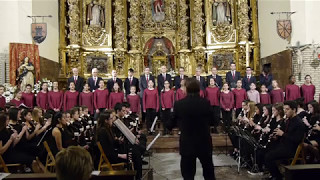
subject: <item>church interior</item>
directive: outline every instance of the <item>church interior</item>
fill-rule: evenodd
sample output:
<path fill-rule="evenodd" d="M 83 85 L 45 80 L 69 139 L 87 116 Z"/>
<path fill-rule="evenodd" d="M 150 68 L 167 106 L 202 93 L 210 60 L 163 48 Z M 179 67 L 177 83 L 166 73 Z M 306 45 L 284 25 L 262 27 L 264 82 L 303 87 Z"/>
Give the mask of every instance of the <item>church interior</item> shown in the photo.
<path fill-rule="evenodd" d="M 273 100 L 272 91 L 281 89 L 282 107 L 287 105 L 283 100 L 295 100 L 302 96 L 308 120 L 310 114 L 309 128 L 304 139 L 314 134 L 317 146 L 308 149 L 302 141 L 293 157 L 285 165 L 278 165 L 284 179 L 297 179 L 309 177 L 313 179 L 320 175 L 320 143 L 320 109 L 319 105 L 320 95 L 320 42 L 318 17 L 320 17 L 320 1 L 314 0 L 0 0 L 1 27 L 0 58 L 0 98 L 3 96 L 7 104 L 16 98 L 16 92 L 26 92 L 30 84 L 34 99 L 35 107 L 41 103 L 37 94 L 43 92 L 43 85 L 47 84 L 48 92 L 56 89 L 65 92 L 71 92 L 71 83 L 80 94 L 88 81 L 96 70 L 96 76 L 102 79 L 110 94 L 114 91 L 114 83 L 119 84 L 126 96 L 131 93 L 131 82 L 130 73 L 142 83 L 141 79 L 146 77 L 146 90 L 153 75 L 154 88 L 158 90 L 160 109 L 155 115 L 159 120 L 151 121 L 153 133 L 142 119 L 149 117 L 142 104 L 146 100 L 140 83 L 136 88 L 142 106 L 138 108 L 137 118 L 146 137 L 146 144 L 150 146 L 143 158 L 142 177 L 135 177 L 137 171 L 131 170 L 129 166 L 124 170 L 119 170 L 108 162 L 105 168 L 94 168 L 96 175 L 92 175 L 91 179 L 150 179 L 160 180 L 165 179 L 176 180 L 181 179 L 179 145 L 180 129 L 176 126 L 167 131 L 164 118 L 174 116 L 172 105 L 170 115 L 164 116 L 164 104 L 160 102 L 168 81 L 175 96 L 180 88 L 175 85 L 176 77 L 180 77 L 179 85 L 184 76 L 199 78 L 204 76 L 205 86 L 199 90 L 207 97 L 206 89 L 211 86 L 209 76 L 214 77 L 214 86 L 218 86 L 221 95 L 224 91 L 225 84 L 230 88 L 230 92 L 237 88 L 238 80 L 230 84 L 227 76 L 234 77 L 231 66 L 235 66 L 234 72 L 240 72 L 240 88 L 251 91 L 251 78 L 260 98 L 253 107 L 258 108 L 257 104 L 262 104 L 261 91 L 263 84 L 267 89 L 267 94 L 271 96 L 269 117 L 277 107 Z M 240 141 L 235 143 L 230 129 L 236 125 L 243 110 L 243 101 L 238 102 L 235 94 L 234 104 L 228 111 L 235 125 L 229 128 L 225 124 L 225 109 L 221 107 L 222 115 L 218 112 L 218 123 L 210 128 L 213 147 L 212 153 L 216 179 L 268 179 L 268 174 L 254 172 L 258 167 L 256 160 L 256 143 L 252 143 L 248 163 L 241 160 Z M 3 179 L 26 179 L 31 178 L 56 179 L 54 167 L 56 163 L 56 157 L 49 153 L 43 162 L 45 173 L 28 173 L 5 162 L 4 139 L 0 137 L 1 144 L 0 149 L 0 171 L 6 173 Z M 288 99 L 287 85 L 292 83 L 298 86 L 299 97 Z M 203 171 L 198 160 L 195 179 L 203 179 Z M 313 96 L 309 99 L 302 87 L 313 85 Z M 91 113 L 93 120 L 99 111 L 92 99 L 93 109 Z M 273 81 L 267 85 L 262 82 L 272 75 Z M 307 153 L 313 153 L 315 161 L 311 162 Z M 93 78 L 95 85 L 98 89 L 101 81 Z M 82 77 L 81 92 L 76 88 Z M 216 80 L 215 75 L 221 77 L 221 84 Z M 159 77 L 164 78 L 161 90 Z M 116 108 L 109 101 L 108 109 Z M 273 171 L 269 169 L 273 179 L 280 179 L 274 176 Z M 125 87 L 126 80 L 130 81 L 129 88 Z M 113 79 L 111 90 L 107 85 Z M 246 99 L 253 101 L 245 92 Z M 44 116 L 48 111 L 42 107 Z M 146 68 L 151 74 L 145 75 Z M 68 101 L 64 94 L 64 104 Z M 248 86 L 244 87 L 246 77 Z M 125 96 L 123 102 L 129 102 Z M 306 123 L 303 116 L 300 121 Z M 79 103 L 73 106 L 82 107 Z M 309 105 L 314 108 L 311 112 Z M 213 67 L 216 71 L 213 76 Z M 233 153 L 239 154 L 236 158 Z"/>

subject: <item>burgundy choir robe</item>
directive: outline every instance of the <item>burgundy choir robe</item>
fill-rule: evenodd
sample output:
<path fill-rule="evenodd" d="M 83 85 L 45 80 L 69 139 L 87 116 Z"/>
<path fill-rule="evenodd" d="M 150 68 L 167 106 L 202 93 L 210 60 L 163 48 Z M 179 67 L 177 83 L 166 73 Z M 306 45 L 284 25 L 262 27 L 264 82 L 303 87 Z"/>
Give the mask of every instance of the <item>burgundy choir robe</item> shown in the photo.
<path fill-rule="evenodd" d="M 186 95 L 186 91 L 185 93 L 180 87 L 176 92 L 176 101 L 178 101 L 186 97 L 187 93 Z"/>
<path fill-rule="evenodd" d="M 44 110 L 47 110 L 48 108 L 48 92 L 46 93 L 44 93 L 40 91 L 37 95 L 36 102 L 37 100 L 37 106 Z"/>
<path fill-rule="evenodd" d="M 288 84 L 287 86 L 286 84 L 285 91 L 285 98 L 287 101 L 290 100 L 295 100 L 301 97 L 300 93 L 300 89 L 299 86 L 298 86 L 294 84 Z"/>
<path fill-rule="evenodd" d="M 94 100 L 93 93 L 91 92 L 87 93 L 83 92 L 81 92 L 79 96 L 79 105 L 82 106 L 87 106 L 90 114 L 93 114 L 94 113 L 93 106 L 94 106 L 93 103 L 93 98 Z"/>
<path fill-rule="evenodd" d="M 22 98 L 24 102 L 24 104 L 28 107 L 32 109 L 34 106 L 34 101 L 35 95 L 32 93 L 27 93 L 23 92 L 22 94 Z"/>
<path fill-rule="evenodd" d="M 200 97 L 203 98 L 205 97 L 205 94 L 203 90 L 200 90 Z"/>
<path fill-rule="evenodd" d="M 127 95 L 127 101 L 130 105 L 130 110 L 134 113 L 139 113 L 140 109 L 140 96 L 136 94 L 137 95 Z"/>
<path fill-rule="evenodd" d="M 20 99 L 19 101 L 14 98 L 14 99 L 11 100 L 11 103 L 16 104 L 14 105 L 18 108 L 21 104 L 25 104 L 24 103 L 23 99 Z"/>
<path fill-rule="evenodd" d="M 209 101 L 211 106 L 220 106 L 219 99 L 220 101 L 220 91 L 218 87 L 207 87 L 205 91 L 205 96 L 208 101 Z"/>
<path fill-rule="evenodd" d="M 62 110 L 63 101 L 64 101 L 63 97 L 64 95 L 62 91 L 54 92 L 55 91 L 50 91 L 48 94 L 48 100 L 49 108 L 53 110 L 53 109 L 57 109 Z"/>
<path fill-rule="evenodd" d="M 159 109 L 159 97 L 157 89 L 154 88 L 153 90 L 145 89 L 143 93 L 143 110 L 146 111 L 146 109 L 155 109 L 158 113 Z"/>
<path fill-rule="evenodd" d="M 312 85 L 307 85 L 303 84 L 301 87 L 301 91 L 302 95 L 304 98 L 304 103 L 306 104 L 313 100 L 314 100 L 315 90 L 315 86 L 311 84 Z"/>
<path fill-rule="evenodd" d="M 271 103 L 274 104 L 281 102 L 284 102 L 283 90 L 282 89 L 278 89 L 276 90 L 272 90 L 270 94 L 271 98 Z"/>
<path fill-rule="evenodd" d="M 108 105 L 109 109 L 113 109 L 117 103 L 123 103 L 124 101 L 124 93 L 122 92 L 111 92 L 109 96 Z"/>
<path fill-rule="evenodd" d="M 4 96 L 0 95 L 0 106 L 1 108 L 5 108 L 6 100 L 6 98 Z"/>
<path fill-rule="evenodd" d="M 235 88 L 236 89 L 232 89 L 234 90 L 232 91 L 234 95 L 235 104 L 235 108 L 242 108 L 242 102 L 247 99 L 248 99 L 246 90 L 243 88 L 239 89 Z"/>
<path fill-rule="evenodd" d="M 220 105 L 223 110 L 230 109 L 231 111 L 233 107 L 234 109 L 234 94 L 230 91 L 227 93 L 221 92 L 220 95 Z"/>
<path fill-rule="evenodd" d="M 161 93 L 161 104 L 162 108 L 170 109 L 173 108 L 174 100 L 174 91 L 172 90 L 168 90 L 170 91 L 165 91 Z"/>
<path fill-rule="evenodd" d="M 261 94 L 260 92 L 260 103 L 265 105 L 266 104 L 271 104 L 271 99 L 269 94 L 268 93 L 264 94 Z"/>
<path fill-rule="evenodd" d="M 64 111 L 70 110 L 71 109 L 76 106 L 78 106 L 78 102 L 79 92 L 75 91 L 75 92 L 66 91 L 64 95 L 64 100 L 63 105 L 64 103 Z"/>
<path fill-rule="evenodd" d="M 94 107 L 95 109 L 108 108 L 108 101 L 109 91 L 106 89 L 103 90 L 97 89 L 94 92 Z"/>

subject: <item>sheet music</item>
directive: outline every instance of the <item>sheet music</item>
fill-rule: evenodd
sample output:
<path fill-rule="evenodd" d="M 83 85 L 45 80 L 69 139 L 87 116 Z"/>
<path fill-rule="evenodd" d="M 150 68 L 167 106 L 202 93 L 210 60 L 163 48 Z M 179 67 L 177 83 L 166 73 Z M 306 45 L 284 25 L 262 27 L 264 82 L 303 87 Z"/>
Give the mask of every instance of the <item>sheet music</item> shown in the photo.
<path fill-rule="evenodd" d="M 161 135 L 159 132 L 158 134 L 151 142 L 148 146 L 147 145 L 146 151 L 148 151 L 156 141 L 160 136 Z"/>
<path fill-rule="evenodd" d="M 150 131 L 153 132 L 154 132 L 154 128 L 157 120 L 159 118 L 156 116 L 152 124 Z"/>
<path fill-rule="evenodd" d="M 131 144 L 135 144 L 136 140 L 136 137 L 127 127 L 121 120 L 117 119 L 117 120 L 113 122 L 117 127 L 124 135 L 127 138 Z"/>

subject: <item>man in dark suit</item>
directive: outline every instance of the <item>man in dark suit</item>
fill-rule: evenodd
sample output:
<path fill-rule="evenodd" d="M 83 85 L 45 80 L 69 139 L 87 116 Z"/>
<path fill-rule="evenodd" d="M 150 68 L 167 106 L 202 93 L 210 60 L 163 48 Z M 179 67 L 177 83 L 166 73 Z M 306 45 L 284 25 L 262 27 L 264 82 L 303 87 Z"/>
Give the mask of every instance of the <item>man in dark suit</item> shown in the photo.
<path fill-rule="evenodd" d="M 171 79 L 171 75 L 166 73 L 167 72 L 167 68 L 164 64 L 162 67 L 161 65 L 161 75 L 160 73 L 157 77 L 158 89 L 159 94 L 163 89 L 164 87 L 164 82 L 167 81 L 169 82 L 170 86 L 172 85 L 171 81 L 172 81 Z"/>
<path fill-rule="evenodd" d="M 214 114 L 210 105 L 209 101 L 199 96 L 200 88 L 200 83 L 194 78 L 190 78 L 192 79 L 187 79 L 186 84 L 187 97 L 179 101 L 174 104 L 174 114 L 173 123 L 178 121 L 179 128 L 181 132 L 179 143 L 180 141 L 179 149 L 181 157 L 180 167 L 182 175 L 185 180 L 190 180 L 194 178 L 196 171 L 196 159 L 198 158 L 202 165 L 203 171 L 203 175 L 205 180 L 215 180 L 214 169 L 212 155 L 212 140 L 210 132 L 210 122 Z"/>
<path fill-rule="evenodd" d="M 301 142 L 305 135 L 305 126 L 303 122 L 300 117 L 296 114 L 297 110 L 297 103 L 294 101 L 285 101 L 284 104 L 284 108 L 285 114 L 288 119 L 285 120 L 285 127 L 280 128 L 276 128 L 273 133 L 279 138 L 281 138 L 279 142 L 270 150 L 265 154 L 265 164 L 272 176 L 270 179 L 279 180 L 283 179 L 277 165 L 277 161 L 285 159 L 293 158 L 296 152 L 297 147 Z"/>
<path fill-rule="evenodd" d="M 197 68 L 196 69 L 196 76 L 195 74 L 194 78 L 199 81 L 200 85 L 200 89 L 203 90 L 205 90 L 206 86 L 205 78 L 201 76 L 201 68 L 199 67 Z"/>
<path fill-rule="evenodd" d="M 244 78 L 243 76 L 242 83 L 242 88 L 246 89 L 246 91 L 250 90 L 250 84 L 252 83 L 256 84 L 256 79 L 253 75 L 252 77 L 252 71 L 251 67 L 247 67 L 246 70 L 246 74 Z"/>
<path fill-rule="evenodd" d="M 76 91 L 81 92 L 82 92 L 84 84 L 84 79 L 78 75 L 78 70 L 77 68 L 73 68 L 72 70 L 73 74 L 73 76 L 69 78 L 68 77 L 67 85 L 68 83 L 68 88 L 69 90 L 69 86 L 70 82 L 74 82 L 75 83 L 75 87 Z"/>
<path fill-rule="evenodd" d="M 217 88 L 218 86 L 220 90 L 222 87 L 222 77 L 217 74 L 217 69 L 216 67 L 212 67 L 212 74 L 207 77 L 207 85 L 208 87 L 210 83 L 210 79 L 213 78 L 215 80 L 216 84 Z"/>
<path fill-rule="evenodd" d="M 136 91 L 138 94 L 139 90 L 139 80 L 133 76 L 134 72 L 134 71 L 131 67 L 128 71 L 128 76 L 125 80 L 124 83 L 124 87 L 126 95 L 130 94 L 130 88 L 131 86 L 135 86 L 136 87 Z"/>
<path fill-rule="evenodd" d="M 181 80 L 188 78 L 189 77 L 185 75 L 185 71 L 183 67 L 180 67 L 179 70 L 179 74 L 180 75 L 176 76 L 175 75 L 174 82 L 175 89 L 179 89 L 181 86 Z"/>
<path fill-rule="evenodd" d="M 142 101 L 144 90 L 148 88 L 148 81 L 151 80 L 152 80 L 155 85 L 155 79 L 150 73 L 150 69 L 149 67 L 145 67 L 144 74 L 140 76 L 139 84 L 140 94 L 141 109 L 142 115 L 142 122 L 145 122 L 145 113 L 143 111 L 143 105 Z"/>
<path fill-rule="evenodd" d="M 235 87 L 236 89 L 236 84 L 238 80 L 241 80 L 241 76 L 239 71 L 238 73 L 236 70 L 236 65 L 233 61 L 230 65 L 230 67 L 231 71 L 227 72 L 226 77 L 226 81 L 229 85 L 229 86 L 231 89 L 232 91 Z"/>
<path fill-rule="evenodd" d="M 97 68 L 93 68 L 92 71 L 92 77 L 89 77 L 87 81 L 89 85 L 90 89 L 90 91 L 93 91 L 99 88 L 99 81 L 103 79 L 100 77 L 98 77 L 98 70 Z"/>
<path fill-rule="evenodd" d="M 113 88 L 114 83 L 117 82 L 121 90 L 122 90 L 123 86 L 122 84 L 122 80 L 118 78 L 117 77 L 117 72 L 116 70 L 112 70 L 112 78 L 107 81 L 107 88 L 109 92 L 111 92 Z"/>

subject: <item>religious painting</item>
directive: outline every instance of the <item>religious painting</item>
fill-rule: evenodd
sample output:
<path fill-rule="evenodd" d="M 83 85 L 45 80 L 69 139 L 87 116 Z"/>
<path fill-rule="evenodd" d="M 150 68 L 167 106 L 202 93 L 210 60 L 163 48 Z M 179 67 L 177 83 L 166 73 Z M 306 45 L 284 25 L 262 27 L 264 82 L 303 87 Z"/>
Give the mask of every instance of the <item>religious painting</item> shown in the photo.
<path fill-rule="evenodd" d="M 99 73 L 107 74 L 108 72 L 108 57 L 104 57 L 88 56 L 86 58 L 87 67 L 87 71 L 85 72 L 89 73 L 91 72 L 93 68 L 97 68 Z"/>
<path fill-rule="evenodd" d="M 213 54 L 212 56 L 213 66 L 217 67 L 220 70 L 229 70 L 230 66 L 230 65 L 234 60 L 234 54 L 232 53 L 229 53 L 225 54 Z"/>
<path fill-rule="evenodd" d="M 212 21 L 214 26 L 216 26 L 221 24 L 225 24 L 229 25 L 232 24 L 232 16 L 231 7 L 230 3 L 226 0 L 213 0 L 212 13 Z"/>
<path fill-rule="evenodd" d="M 32 37 L 35 42 L 39 44 L 43 42 L 46 38 L 47 34 L 47 24 L 45 23 L 32 23 L 31 26 Z"/>
<path fill-rule="evenodd" d="M 164 1 L 165 0 L 151 0 L 152 14 L 152 19 L 157 22 L 163 21 L 165 18 Z"/>
<path fill-rule="evenodd" d="M 86 24 L 90 26 L 99 27 L 104 28 L 105 26 L 105 10 L 103 6 L 99 4 L 97 0 L 93 0 L 92 2 L 87 5 L 86 16 Z"/>

